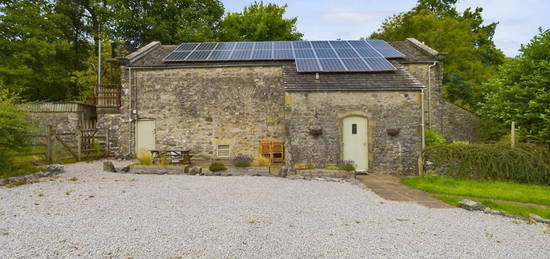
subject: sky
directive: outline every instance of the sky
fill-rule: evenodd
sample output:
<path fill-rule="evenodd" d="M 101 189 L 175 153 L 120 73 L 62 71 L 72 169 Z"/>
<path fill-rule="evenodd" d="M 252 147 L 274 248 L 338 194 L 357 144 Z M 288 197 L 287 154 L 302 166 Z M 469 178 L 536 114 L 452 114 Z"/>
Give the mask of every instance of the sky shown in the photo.
<path fill-rule="evenodd" d="M 384 20 L 391 15 L 408 10 L 415 6 L 417 0 L 286 0 L 263 0 L 269 2 L 280 4 L 288 4 L 286 17 L 298 17 L 297 29 L 304 34 L 304 40 L 326 40 L 335 39 L 352 40 L 367 36 L 378 29 Z M 483 17 L 487 23 L 499 22 L 494 37 L 495 44 L 508 56 L 512 57 L 518 54 L 518 50 L 522 44 L 528 43 L 538 32 L 539 26 L 550 30 L 550 0 L 462 0 L 456 5 L 461 11 L 468 7 L 483 7 Z M 231 12 L 242 11 L 243 7 L 250 4 L 253 0 L 222 0 L 226 10 Z"/>

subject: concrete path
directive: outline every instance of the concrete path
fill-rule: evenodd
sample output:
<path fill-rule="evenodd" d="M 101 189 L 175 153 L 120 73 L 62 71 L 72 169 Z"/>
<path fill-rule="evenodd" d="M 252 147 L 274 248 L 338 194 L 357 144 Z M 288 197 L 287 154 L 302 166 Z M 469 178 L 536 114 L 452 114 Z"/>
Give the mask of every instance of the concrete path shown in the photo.
<path fill-rule="evenodd" d="M 414 202 L 430 208 L 453 208 L 452 206 L 434 198 L 428 193 L 406 186 L 400 183 L 400 178 L 388 175 L 361 175 L 356 177 L 378 195 L 387 200 L 399 201 Z"/>

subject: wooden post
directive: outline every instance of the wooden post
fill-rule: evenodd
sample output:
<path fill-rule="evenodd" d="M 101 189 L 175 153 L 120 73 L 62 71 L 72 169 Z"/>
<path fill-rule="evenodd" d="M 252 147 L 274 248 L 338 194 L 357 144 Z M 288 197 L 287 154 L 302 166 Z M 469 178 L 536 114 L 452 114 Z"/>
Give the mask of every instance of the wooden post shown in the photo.
<path fill-rule="evenodd" d="M 76 132 L 77 150 L 77 160 L 80 161 L 81 161 L 82 155 L 82 130 L 81 132 L 80 127 L 77 127 Z"/>
<path fill-rule="evenodd" d="M 51 125 L 48 125 L 46 129 L 46 159 L 48 164 L 52 164 L 53 162 L 53 137 L 52 139 L 53 131 L 52 133 L 53 130 Z"/>
<path fill-rule="evenodd" d="M 105 157 L 109 157 L 110 153 L 109 136 L 109 128 L 107 128 L 105 134 Z"/>
<path fill-rule="evenodd" d="M 424 164 L 422 156 L 422 154 L 421 154 L 418 159 L 418 166 L 419 176 L 422 177 L 424 176 Z"/>
<path fill-rule="evenodd" d="M 515 146 L 515 123 L 513 120 L 511 123 L 511 147 L 514 148 Z"/>

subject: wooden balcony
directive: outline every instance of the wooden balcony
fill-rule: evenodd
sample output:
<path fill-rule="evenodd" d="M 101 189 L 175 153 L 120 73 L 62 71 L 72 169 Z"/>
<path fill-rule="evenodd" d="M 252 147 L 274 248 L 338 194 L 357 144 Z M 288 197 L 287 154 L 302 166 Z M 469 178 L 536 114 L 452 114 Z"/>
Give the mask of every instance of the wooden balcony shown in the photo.
<path fill-rule="evenodd" d="M 121 92 L 119 87 L 113 87 L 111 88 L 106 88 L 96 89 L 95 102 L 97 108 L 119 108 L 121 105 Z"/>

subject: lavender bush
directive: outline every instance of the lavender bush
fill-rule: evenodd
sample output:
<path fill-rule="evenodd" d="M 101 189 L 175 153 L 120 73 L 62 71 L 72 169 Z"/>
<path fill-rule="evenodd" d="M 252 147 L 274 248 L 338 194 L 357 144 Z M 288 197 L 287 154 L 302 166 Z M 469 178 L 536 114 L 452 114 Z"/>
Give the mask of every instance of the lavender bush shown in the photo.
<path fill-rule="evenodd" d="M 232 161 L 233 165 L 237 167 L 249 167 L 254 159 L 251 156 L 247 155 L 240 154 L 236 156 L 232 159 Z"/>

